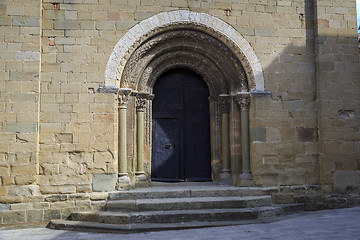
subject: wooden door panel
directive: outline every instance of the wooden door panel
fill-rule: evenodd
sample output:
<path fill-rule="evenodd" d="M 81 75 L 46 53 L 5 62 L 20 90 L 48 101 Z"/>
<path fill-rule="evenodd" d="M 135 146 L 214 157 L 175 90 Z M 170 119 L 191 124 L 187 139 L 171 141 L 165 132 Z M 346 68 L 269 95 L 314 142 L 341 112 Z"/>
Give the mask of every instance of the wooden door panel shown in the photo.
<path fill-rule="evenodd" d="M 187 70 L 180 69 L 166 72 L 156 81 L 153 92 L 155 96 L 153 103 L 153 122 L 152 179 L 172 181 L 174 180 L 205 181 L 211 180 L 210 147 L 210 138 L 209 105 L 208 101 L 209 93 L 207 86 L 203 80 L 196 74 Z M 166 149 L 165 146 L 171 146 Z"/>
<path fill-rule="evenodd" d="M 180 119 L 153 119 L 153 126 L 154 130 L 153 135 L 153 141 L 155 144 L 153 150 L 153 155 L 152 174 L 154 179 L 175 179 L 177 180 L 183 177 L 181 173 L 182 169 L 181 165 L 180 144 L 180 134 L 181 124 Z"/>

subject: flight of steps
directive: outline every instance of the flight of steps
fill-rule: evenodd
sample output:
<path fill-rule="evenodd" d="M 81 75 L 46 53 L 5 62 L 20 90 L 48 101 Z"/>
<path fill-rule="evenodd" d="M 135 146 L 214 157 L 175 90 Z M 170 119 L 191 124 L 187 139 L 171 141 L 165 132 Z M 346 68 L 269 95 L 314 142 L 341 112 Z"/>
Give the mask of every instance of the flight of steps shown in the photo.
<path fill-rule="evenodd" d="M 263 195 L 263 188 L 242 188 L 227 186 L 220 186 L 212 185 L 210 186 L 172 187 L 163 187 L 133 190 L 109 193 L 109 198 L 104 211 L 78 212 L 72 213 L 69 220 L 53 220 L 49 223 L 49 227 L 55 229 L 88 231 L 111 232 L 139 232 L 193 228 L 244 224 L 264 221 L 268 218 L 305 210 L 302 204 L 272 205 L 271 195 Z"/>

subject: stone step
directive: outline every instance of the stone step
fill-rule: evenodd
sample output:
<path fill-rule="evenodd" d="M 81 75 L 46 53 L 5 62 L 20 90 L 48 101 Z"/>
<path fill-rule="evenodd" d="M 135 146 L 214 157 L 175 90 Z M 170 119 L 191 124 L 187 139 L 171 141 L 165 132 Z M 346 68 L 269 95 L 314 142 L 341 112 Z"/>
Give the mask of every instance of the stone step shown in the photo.
<path fill-rule="evenodd" d="M 180 198 L 201 197 L 205 196 L 210 197 L 214 197 L 247 196 L 256 196 L 263 195 L 264 188 L 254 187 L 245 187 L 241 188 L 228 186 L 222 186 L 221 188 L 218 186 L 211 186 L 201 187 L 203 186 L 195 187 L 194 186 L 190 188 L 184 187 L 178 187 L 174 188 L 168 187 L 164 187 L 141 189 L 113 192 L 109 193 L 109 200 L 125 200 L 138 199 L 161 198 Z"/>
<path fill-rule="evenodd" d="M 53 229 L 72 230 L 86 231 L 107 232 L 116 232 L 125 233 L 183 229 L 235 225 L 273 221 L 273 217 L 281 215 L 304 210 L 304 205 L 300 204 L 287 204 L 289 205 L 271 206 L 254 208 L 236 209 L 206 209 L 196 210 L 178 211 L 174 210 L 162 212 L 163 211 L 134 213 L 112 212 L 99 212 L 77 213 L 71 216 L 75 218 L 73 221 L 59 220 L 52 220 L 48 226 Z M 154 222 L 155 219 L 160 220 L 163 212 L 164 219 L 168 217 L 172 219 L 172 222 Z"/>
<path fill-rule="evenodd" d="M 131 233 L 150 232 L 159 231 L 176 230 L 187 229 L 200 228 L 211 227 L 228 226 L 246 224 L 261 222 L 261 221 L 248 220 L 232 221 L 206 222 L 197 222 L 175 223 L 161 223 L 139 224 L 123 224 L 125 225 L 99 223 L 89 222 L 71 221 L 67 220 L 51 220 L 48 226 L 49 228 L 59 230 L 64 230 L 81 231 L 88 232 L 123 233 Z"/>
<path fill-rule="evenodd" d="M 155 211 L 133 212 L 125 213 L 127 212 L 114 212 L 110 211 L 98 212 L 93 212 L 91 213 L 87 212 L 73 213 L 70 218 L 75 221 L 81 221 L 96 222 L 110 224 L 126 224 L 149 223 L 160 223 L 179 222 L 202 221 L 212 221 L 237 220 L 256 219 L 263 216 L 269 217 L 270 216 L 275 216 L 283 214 L 283 210 L 281 206 L 266 206 L 268 207 L 250 208 L 245 208 L 213 209 L 182 210 Z"/>
<path fill-rule="evenodd" d="M 149 199 L 123 200 L 116 200 L 108 201 L 105 208 L 109 211 L 115 211 L 119 210 L 126 211 L 134 211 L 171 210 L 199 209 L 208 209 L 212 208 L 216 209 L 231 208 L 237 208 L 256 207 L 268 205 L 272 205 L 271 196 L 247 196 L 243 197 L 201 197 L 179 198 L 171 198 Z"/>

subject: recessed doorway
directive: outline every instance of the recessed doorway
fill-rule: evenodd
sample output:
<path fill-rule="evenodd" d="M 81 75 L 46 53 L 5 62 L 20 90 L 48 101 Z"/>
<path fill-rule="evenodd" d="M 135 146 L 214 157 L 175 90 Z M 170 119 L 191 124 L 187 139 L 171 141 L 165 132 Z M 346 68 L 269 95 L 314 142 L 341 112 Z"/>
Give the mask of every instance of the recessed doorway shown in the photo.
<path fill-rule="evenodd" d="M 152 180 L 165 181 L 211 181 L 210 129 L 210 123 L 209 104 L 208 99 L 209 95 L 209 91 L 208 87 L 201 77 L 192 71 L 185 69 L 177 69 L 166 72 L 160 76 L 155 83 L 153 90 L 155 97 L 153 101 L 152 118 L 152 155 L 151 176 Z"/>

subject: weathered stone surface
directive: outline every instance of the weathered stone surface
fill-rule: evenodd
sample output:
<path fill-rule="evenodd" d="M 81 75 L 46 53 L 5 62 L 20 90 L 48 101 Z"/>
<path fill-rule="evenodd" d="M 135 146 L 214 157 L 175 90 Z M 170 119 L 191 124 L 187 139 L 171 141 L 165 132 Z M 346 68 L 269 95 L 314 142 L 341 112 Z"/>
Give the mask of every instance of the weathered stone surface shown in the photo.
<path fill-rule="evenodd" d="M 7 224 L 15 224 L 22 223 L 26 222 L 26 216 L 25 211 L 21 211 L 17 210 L 19 211 L 2 211 L 1 214 L 3 218 L 3 222 Z"/>
<path fill-rule="evenodd" d="M 64 194 L 54 194 L 56 195 L 51 195 L 46 197 L 45 200 L 45 201 L 52 202 L 64 201 L 68 200 L 68 195 Z"/>
<path fill-rule="evenodd" d="M 92 194 L 91 192 L 90 199 L 93 200 L 104 200 L 108 199 L 109 194 L 106 192 L 93 192 Z"/>
<path fill-rule="evenodd" d="M 360 172 L 359 170 L 351 171 L 346 171 L 336 170 L 334 176 L 334 187 L 337 192 L 341 193 L 345 193 L 358 192 L 360 187 Z"/>
<path fill-rule="evenodd" d="M 250 130 L 250 141 L 252 142 L 257 141 L 262 142 L 266 142 L 266 128 L 263 126 L 260 126 L 256 127 L 252 127 Z"/>
<path fill-rule="evenodd" d="M 10 204 L 0 204 L 0 210 L 10 210 Z"/>
<path fill-rule="evenodd" d="M 298 127 L 296 128 L 298 141 L 304 142 L 315 141 L 316 139 L 316 129 L 313 127 Z"/>
<path fill-rule="evenodd" d="M 46 209 L 48 210 L 44 210 L 44 221 L 50 221 L 52 219 L 60 219 L 61 217 L 61 209 Z"/>
<path fill-rule="evenodd" d="M 18 186 L 14 185 L 15 186 L 9 186 L 8 189 L 8 194 L 14 196 L 23 196 L 38 195 L 40 194 L 39 190 L 39 186 L 35 185 L 22 186 Z"/>
<path fill-rule="evenodd" d="M 117 174 L 94 174 L 93 177 L 92 183 L 92 187 L 93 191 L 97 192 L 101 192 L 114 191 L 115 189 L 116 184 L 117 180 Z"/>
<path fill-rule="evenodd" d="M 44 214 L 44 210 L 27 210 L 26 212 L 27 222 L 43 222 L 44 220 L 43 221 Z"/>
<path fill-rule="evenodd" d="M 3 132 L 20 133 L 31 133 L 36 132 L 38 131 L 38 127 L 37 123 L 6 123 L 8 124 L 4 124 Z"/>

